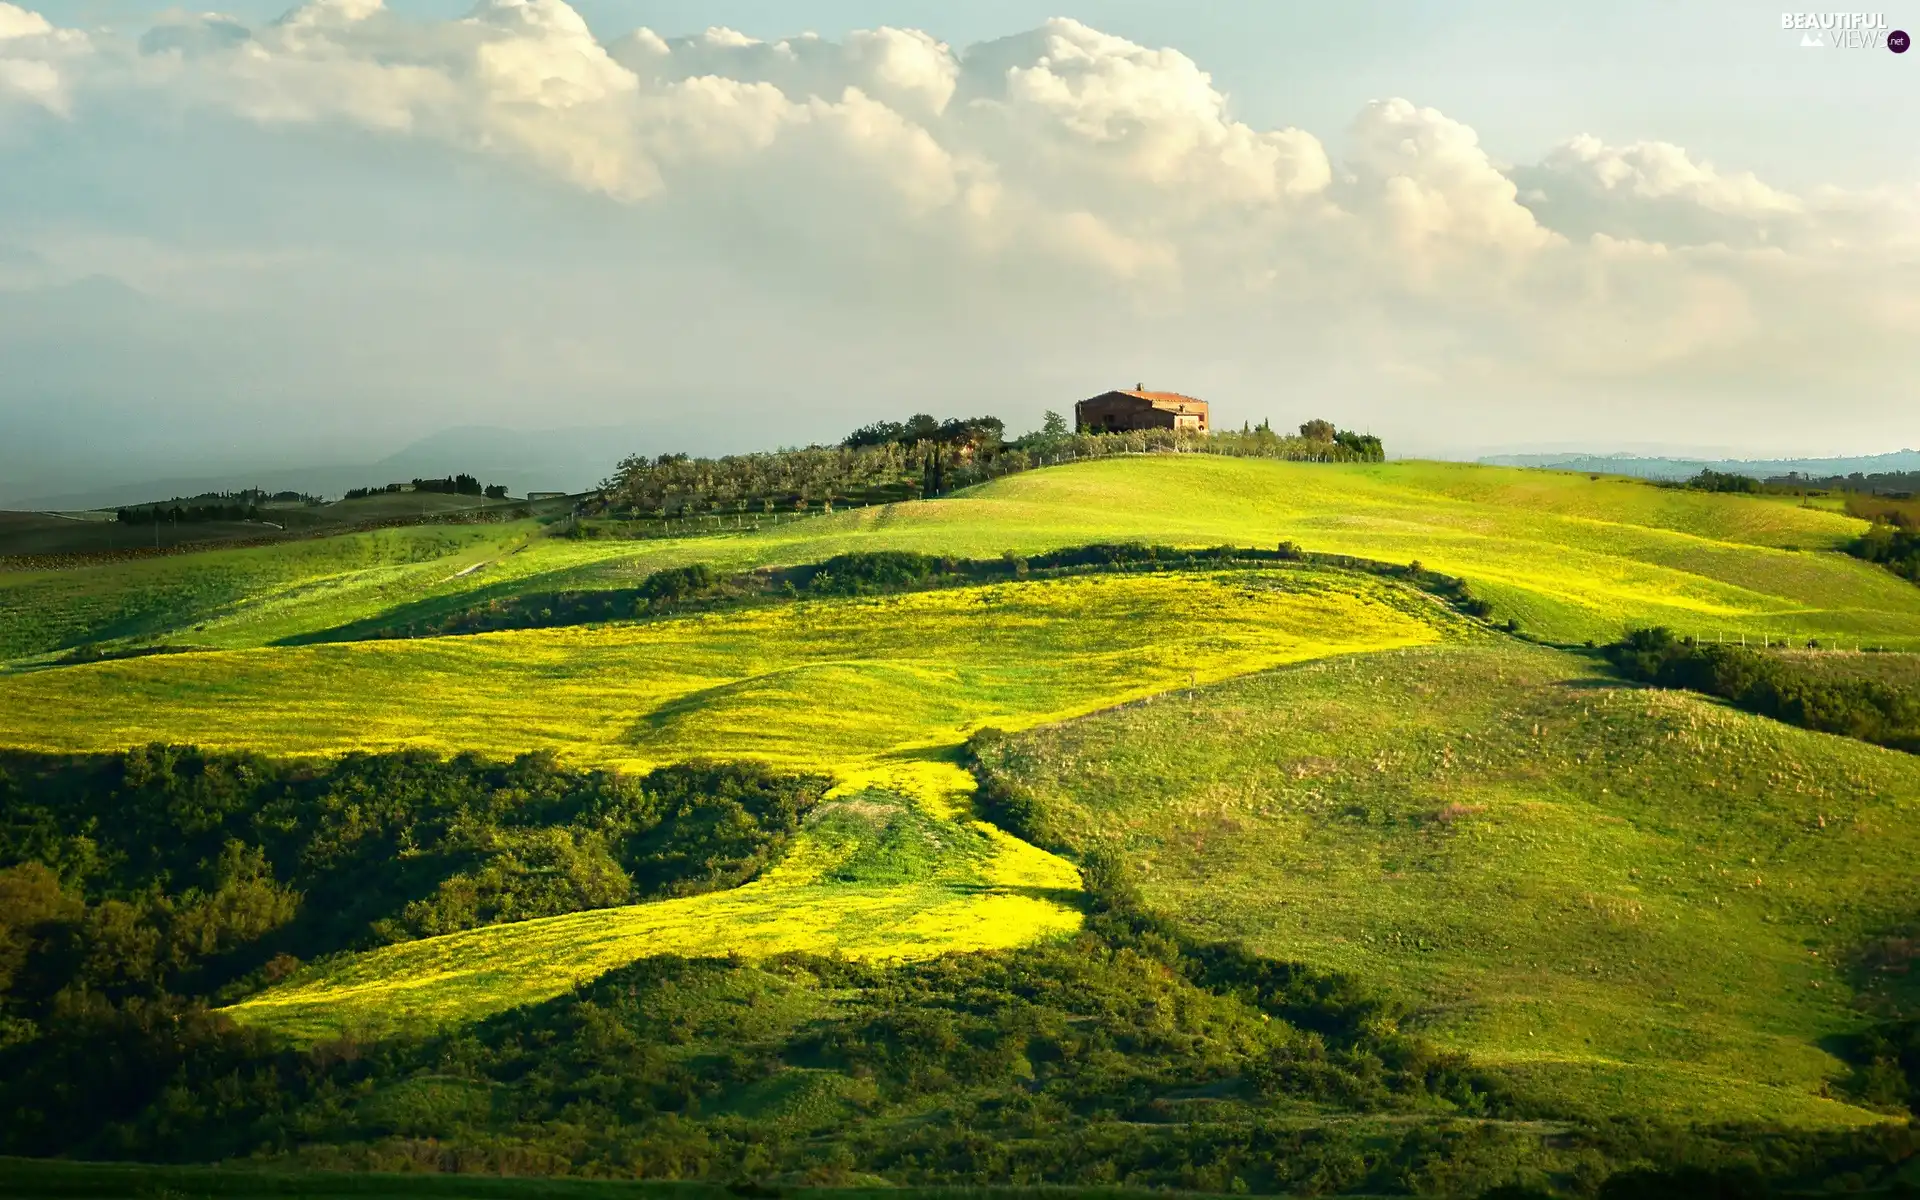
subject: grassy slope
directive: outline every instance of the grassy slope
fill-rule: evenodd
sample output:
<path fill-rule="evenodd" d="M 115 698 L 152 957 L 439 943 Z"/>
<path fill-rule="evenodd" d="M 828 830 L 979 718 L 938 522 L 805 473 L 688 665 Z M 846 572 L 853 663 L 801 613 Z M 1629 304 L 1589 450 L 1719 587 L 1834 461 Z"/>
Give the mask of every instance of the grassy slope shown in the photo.
<path fill-rule="evenodd" d="M 1911 878 L 1899 824 L 1917 792 L 1909 761 L 1672 697 L 1617 702 L 1559 655 L 1483 648 L 1409 653 L 1348 676 L 1307 667 L 1224 687 L 1246 703 L 1193 714 L 1177 754 L 1159 731 L 1185 701 L 1091 719 L 1076 731 L 1149 724 L 1102 752 L 1145 778 L 1084 761 L 1076 788 L 1107 788 L 1153 856 L 1155 896 L 1276 952 L 1395 979 L 1427 1000 L 1436 1032 L 1505 1064 L 1536 1087 L 1608 1108 L 1841 1120 L 1851 1111 L 1813 1095 L 1834 1065 L 1813 1039 L 1846 1026 L 1842 981 L 1824 963 L 1872 924 L 1912 918 L 1889 884 Z M 986 589 L 621 626 L 413 642 L 185 655 L 0 677 L 0 741 L 57 748 L 117 745 L 154 736 L 288 752 L 403 743 L 512 752 L 546 744 L 594 760 L 638 765 L 696 754 L 750 754 L 835 769 L 850 780 L 893 771 L 926 795 L 957 786 L 945 751 L 970 725 L 1021 725 L 1322 653 L 1433 641 L 1434 631 L 1410 611 L 1328 595 L 1227 603 L 1186 583 L 1103 579 L 1022 592 Z M 654 568 L 695 559 L 737 568 L 889 546 L 978 555 L 1127 537 L 1197 544 L 1280 540 L 1459 572 L 1531 629 L 1567 639 L 1611 636 L 1630 621 L 1920 643 L 1920 589 L 1831 552 L 1859 523 L 1778 500 L 1702 495 L 1574 476 L 1419 463 L 1356 467 L 1154 457 L 1019 475 L 951 500 L 842 514 L 751 535 L 648 543 L 519 542 L 531 528 L 424 529 L 0 579 L 0 651 L 205 624 L 177 641 L 253 647 L 420 603 L 454 605 L 493 593 L 628 582 Z M 1736 890 L 1727 873 L 1748 858 L 1763 884 Z M 1294 812 L 1259 809 L 1271 796 L 1305 797 Z"/>
<path fill-rule="evenodd" d="M 866 600 L 819 601 L 634 624 L 420 640 L 186 654 L 13 674 L 0 679 L 0 741 L 76 751 L 162 739 L 293 754 L 408 745 L 508 754 L 548 746 L 576 760 L 635 768 L 693 757 L 756 757 L 840 775 L 845 794 L 871 785 L 914 796 L 930 819 L 953 822 L 971 782 L 952 760 L 966 730 L 986 723 L 1018 728 L 1172 688 L 1314 657 L 1469 636 L 1465 624 L 1425 596 L 1366 576 L 1287 568 L 1276 571 L 1093 577 L 956 589 Z M 333 966 L 315 978 L 283 987 L 244 1011 L 295 1034 L 316 1035 L 381 1019 L 460 1020 L 549 995 L 645 953 L 767 953 L 803 948 L 888 958 L 1015 944 L 1074 927 L 1078 916 L 1055 894 L 1079 886 L 1071 866 L 1003 836 L 988 864 L 952 875 L 819 880 L 787 874 L 730 893 L 522 923 L 399 946 Z"/>
<path fill-rule="evenodd" d="M 1594 676 L 1577 656 L 1519 646 L 1449 645 L 1304 665 L 1023 735 L 1006 765 L 1038 788 L 1069 845 L 1117 837 L 1140 867 L 1147 896 L 1209 934 L 1245 938 L 1260 951 L 1391 982 L 1422 1003 L 1424 1025 L 1566 1109 L 1820 1123 L 1866 1119 L 1868 1114 L 1821 1096 L 1842 1067 L 1819 1043 L 1859 1024 L 1843 962 L 1852 946 L 1920 919 L 1912 866 L 1920 857 L 1920 759 L 1735 713 L 1690 695 L 1633 689 Z"/>
<path fill-rule="evenodd" d="M 1797 669 L 1820 679 L 1838 681 L 1875 681 L 1902 688 L 1920 688 L 1920 653 L 1858 653 L 1841 650 L 1794 650 L 1785 656 Z"/>
<path fill-rule="evenodd" d="M 956 746 L 975 725 L 1018 726 L 1071 715 L 1144 694 L 1326 654 L 1432 641 L 1448 616 L 1426 598 L 1366 577 L 1304 570 L 1220 575 L 1104 576 L 937 591 L 858 601 L 822 601 L 647 622 L 444 638 L 170 655 L 0 675 L 0 744 L 62 751 L 105 749 L 162 740 L 294 755 L 404 746 L 510 754 L 549 747 L 576 761 L 642 767 L 698 756 L 742 757 L 834 770 L 887 756 L 915 758 Z"/>
<path fill-rule="evenodd" d="M 164 627 L 160 614 L 172 605 L 174 627 L 206 623 L 190 640 L 219 647 L 257 645 L 352 624 L 391 611 L 425 614 L 516 592 L 628 584 L 657 567 L 701 559 L 731 568 L 815 561 L 840 551 L 891 547 L 975 555 L 1033 551 L 1101 539 L 1140 538 L 1188 544 L 1298 542 L 1310 549 L 1422 563 L 1466 578 L 1529 629 L 1561 640 L 1611 639 L 1628 623 L 1663 622 L 1689 632 L 1858 639 L 1920 649 L 1920 588 L 1836 552 L 1864 523 L 1785 498 L 1713 495 L 1583 475 L 1425 462 L 1334 466 L 1192 456 L 1155 456 L 1101 461 L 1016 475 L 946 500 L 846 512 L 746 534 L 639 542 L 534 541 L 521 553 L 478 550 L 457 561 L 469 574 L 417 570 L 364 580 L 307 577 L 300 588 L 236 589 L 212 603 L 184 603 L 161 594 L 198 569 L 189 559 L 0 578 L 0 613 L 87 604 L 106 610 L 134 605 L 154 614 L 141 631 Z M 85 627 L 116 635 L 128 627 L 76 612 L 57 643 L 42 635 L 33 645 L 69 644 Z M 26 653 L 17 634 L 0 654 Z M 274 556 L 295 546 L 240 553 Z"/>
<path fill-rule="evenodd" d="M 841 551 L 887 547 L 988 556 L 1102 540 L 1137 538 L 1191 545 L 1296 541 L 1308 549 L 1423 564 L 1464 578 L 1527 629 L 1561 641 L 1612 640 L 1629 623 L 1665 623 L 1688 632 L 1857 639 L 1920 649 L 1920 588 L 1837 551 L 1865 525 L 1841 514 L 1799 506 L 1790 498 L 1714 495 L 1581 475 L 1425 462 L 1338 466 L 1190 456 L 1159 456 L 1103 461 L 1012 476 L 947 500 L 850 512 L 748 536 L 636 546 L 624 557 L 614 545 L 551 576 L 548 582 L 628 581 L 653 568 L 702 558 L 730 566 L 813 561 Z"/>
<path fill-rule="evenodd" d="M 935 817 L 880 794 L 856 791 L 818 809 L 785 862 L 759 880 L 731 891 L 489 927 L 390 946 L 323 965 L 229 1010 L 236 1018 L 306 1041 L 406 1027 L 432 1028 L 474 1020 L 512 1007 L 549 999 L 614 968 L 653 954 L 760 957 L 790 951 L 837 953 L 873 961 L 911 961 L 956 951 L 1003 949 L 1078 930 L 1080 879 L 1073 865 L 983 824 Z"/>
<path fill-rule="evenodd" d="M 402 604 L 469 565 L 506 555 L 525 543 L 536 527 L 531 521 L 510 524 L 408 527 L 250 548 L 217 550 L 64 569 L 0 571 L 0 659 L 41 655 L 90 641 L 170 634 L 175 641 L 214 645 L 231 641 L 285 609 L 324 614 L 337 607 L 356 612 Z"/>
<path fill-rule="evenodd" d="M 1862 527 L 1856 521 L 1771 498 L 1715 496 L 1585 476 L 1432 463 L 1331 467 L 1243 460 L 1142 458 L 1011 477 L 981 491 L 978 516 L 952 518 L 959 526 L 989 522 L 1010 532 L 1072 513 L 1097 515 L 1109 527 L 1132 524 L 1181 541 L 1294 539 L 1309 549 L 1423 564 L 1465 578 L 1528 629 L 1566 640 L 1612 639 L 1627 622 L 1663 622 L 1683 629 L 1857 634 L 1920 646 L 1920 592 L 1889 574 L 1841 555 L 1787 551 L 1835 550 Z"/>

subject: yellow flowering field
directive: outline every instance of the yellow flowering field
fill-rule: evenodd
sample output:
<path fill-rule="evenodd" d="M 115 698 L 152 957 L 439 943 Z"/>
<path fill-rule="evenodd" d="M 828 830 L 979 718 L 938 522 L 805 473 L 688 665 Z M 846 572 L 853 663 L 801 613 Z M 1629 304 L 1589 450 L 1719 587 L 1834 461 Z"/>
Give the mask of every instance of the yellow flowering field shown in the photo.
<path fill-rule="evenodd" d="M 649 955 L 761 957 L 791 951 L 834 953 L 870 961 L 914 961 L 950 952 L 1009 948 L 1078 930 L 1082 915 L 1071 903 L 1081 884 L 1072 864 L 976 821 L 973 834 L 992 848 L 983 862 L 944 861 L 931 877 L 887 886 L 822 879 L 848 852 L 804 833 L 787 859 L 760 879 L 730 891 L 493 926 L 389 946 L 321 967 L 226 1011 L 243 1022 L 268 1027 L 298 1041 L 447 1026 L 556 996 L 605 972 Z"/>
<path fill-rule="evenodd" d="M 643 622 L 431 639 L 186 653 L 0 676 L 0 743 L 69 751 L 108 749 L 157 740 L 272 753 L 322 755 L 403 747 L 508 755 L 545 748 L 578 762 L 636 770 L 692 758 L 755 758 L 837 777 L 825 809 L 858 815 L 880 797 L 915 808 L 941 850 L 914 864 L 846 866 L 879 837 L 809 825 L 779 868 L 734 891 L 501 925 L 386 947 L 317 966 L 234 1009 L 235 1016 L 308 1039 L 407 1024 L 443 1025 L 556 995 L 615 966 L 652 954 L 763 956 L 797 949 L 889 960 L 1012 946 L 1077 929 L 1079 876 L 1071 864 L 971 818 L 972 778 L 956 764 L 958 745 L 980 726 L 1028 727 L 1293 661 L 1465 637 L 1466 625 L 1428 597 L 1365 575 L 1283 569 L 1149 575 L 1097 575 L 854 599 L 807 601 Z"/>
<path fill-rule="evenodd" d="M 862 764 L 937 760 L 979 726 L 1025 727 L 1165 691 L 1324 655 L 1432 643 L 1451 619 L 1437 604 L 1379 580 L 1322 571 L 1096 576 L 953 589 L 856 600 L 811 601 L 645 622 L 426 639 L 187 653 L 0 675 L 0 744 L 54 751 L 104 750 L 160 740 L 279 754 L 324 754 L 408 747 L 505 755 L 548 748 L 573 761 L 639 768 L 695 757 L 750 758 L 838 771 Z"/>

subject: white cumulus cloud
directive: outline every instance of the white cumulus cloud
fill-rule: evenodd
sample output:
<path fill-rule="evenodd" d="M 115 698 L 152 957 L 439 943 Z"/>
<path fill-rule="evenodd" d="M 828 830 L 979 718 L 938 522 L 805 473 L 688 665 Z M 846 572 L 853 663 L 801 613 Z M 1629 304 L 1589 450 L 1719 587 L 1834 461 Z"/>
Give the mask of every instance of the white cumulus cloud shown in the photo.
<path fill-rule="evenodd" d="M 174 17 L 126 44 L 109 45 L 0 0 L 0 100 L 85 122 L 91 101 L 136 95 L 145 109 L 190 123 L 204 116 L 268 130 L 338 129 L 530 172 L 629 211 L 672 244 L 701 246 L 767 277 L 838 271 L 834 293 L 893 310 L 961 293 L 1042 320 L 1062 302 L 1174 316 L 1248 346 L 1361 347 L 1356 368 L 1426 387 L 1468 386 L 1525 395 L 1542 382 L 1687 375 L 1733 390 L 1754 379 L 1807 378 L 1823 341 L 1867 330 L 1855 368 L 1869 373 L 1920 331 L 1912 272 L 1920 249 L 1920 188 L 1790 192 L 1661 140 L 1615 145 L 1579 134 L 1531 164 L 1501 163 L 1462 118 L 1397 97 L 1371 102 L 1328 140 L 1300 128 L 1259 128 L 1241 119 L 1206 70 L 1177 49 L 1147 47 L 1064 18 L 1007 38 L 956 48 L 911 28 L 759 41 L 723 27 L 675 38 L 645 28 L 603 39 L 563 0 L 484 0 L 459 20 L 415 21 L 370 0 L 314 0 L 259 28 L 214 15 Z"/>
<path fill-rule="evenodd" d="M 92 49 L 87 37 L 79 31 L 55 28 L 43 15 L 0 0 L 0 118 L 9 102 L 28 105 L 62 115 L 70 111 L 69 72 Z"/>

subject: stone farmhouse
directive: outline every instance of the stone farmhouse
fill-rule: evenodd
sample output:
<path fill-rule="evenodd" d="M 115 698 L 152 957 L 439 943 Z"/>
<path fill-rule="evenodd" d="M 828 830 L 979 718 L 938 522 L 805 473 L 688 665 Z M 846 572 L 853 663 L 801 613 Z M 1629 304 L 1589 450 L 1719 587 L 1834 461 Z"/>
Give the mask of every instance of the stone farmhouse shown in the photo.
<path fill-rule="evenodd" d="M 1076 431 L 1090 433 L 1160 429 L 1182 430 L 1204 434 L 1210 431 L 1208 405 L 1205 401 L 1177 393 L 1145 390 L 1138 383 L 1135 389 L 1110 391 L 1077 403 L 1075 407 Z"/>

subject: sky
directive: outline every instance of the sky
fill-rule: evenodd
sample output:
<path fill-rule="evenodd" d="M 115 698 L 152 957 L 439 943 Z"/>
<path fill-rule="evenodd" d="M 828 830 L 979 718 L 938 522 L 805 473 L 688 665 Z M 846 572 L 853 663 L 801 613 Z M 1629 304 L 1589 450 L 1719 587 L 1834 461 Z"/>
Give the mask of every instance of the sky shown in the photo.
<path fill-rule="evenodd" d="M 1920 2 L 1841 31 L 1784 29 L 1780 9 L 1735 3 L 1160 3 L 1096 0 L 1065 9 L 1010 0 L 628 2 L 236 0 L 215 14 L 120 0 L 0 0 L 0 500 L 78 478 L 159 478 L 263 464 L 376 461 L 413 440 L 463 426 L 602 430 L 613 452 L 722 452 L 828 440 L 881 416 L 995 413 L 1019 430 L 1083 397 L 1136 382 L 1208 398 L 1218 426 L 1323 418 L 1381 435 L 1394 453 L 1456 456 L 1540 448 L 1774 456 L 1869 453 L 1919 444 L 1920 52 L 1889 53 L 1889 31 L 1920 28 Z"/>

